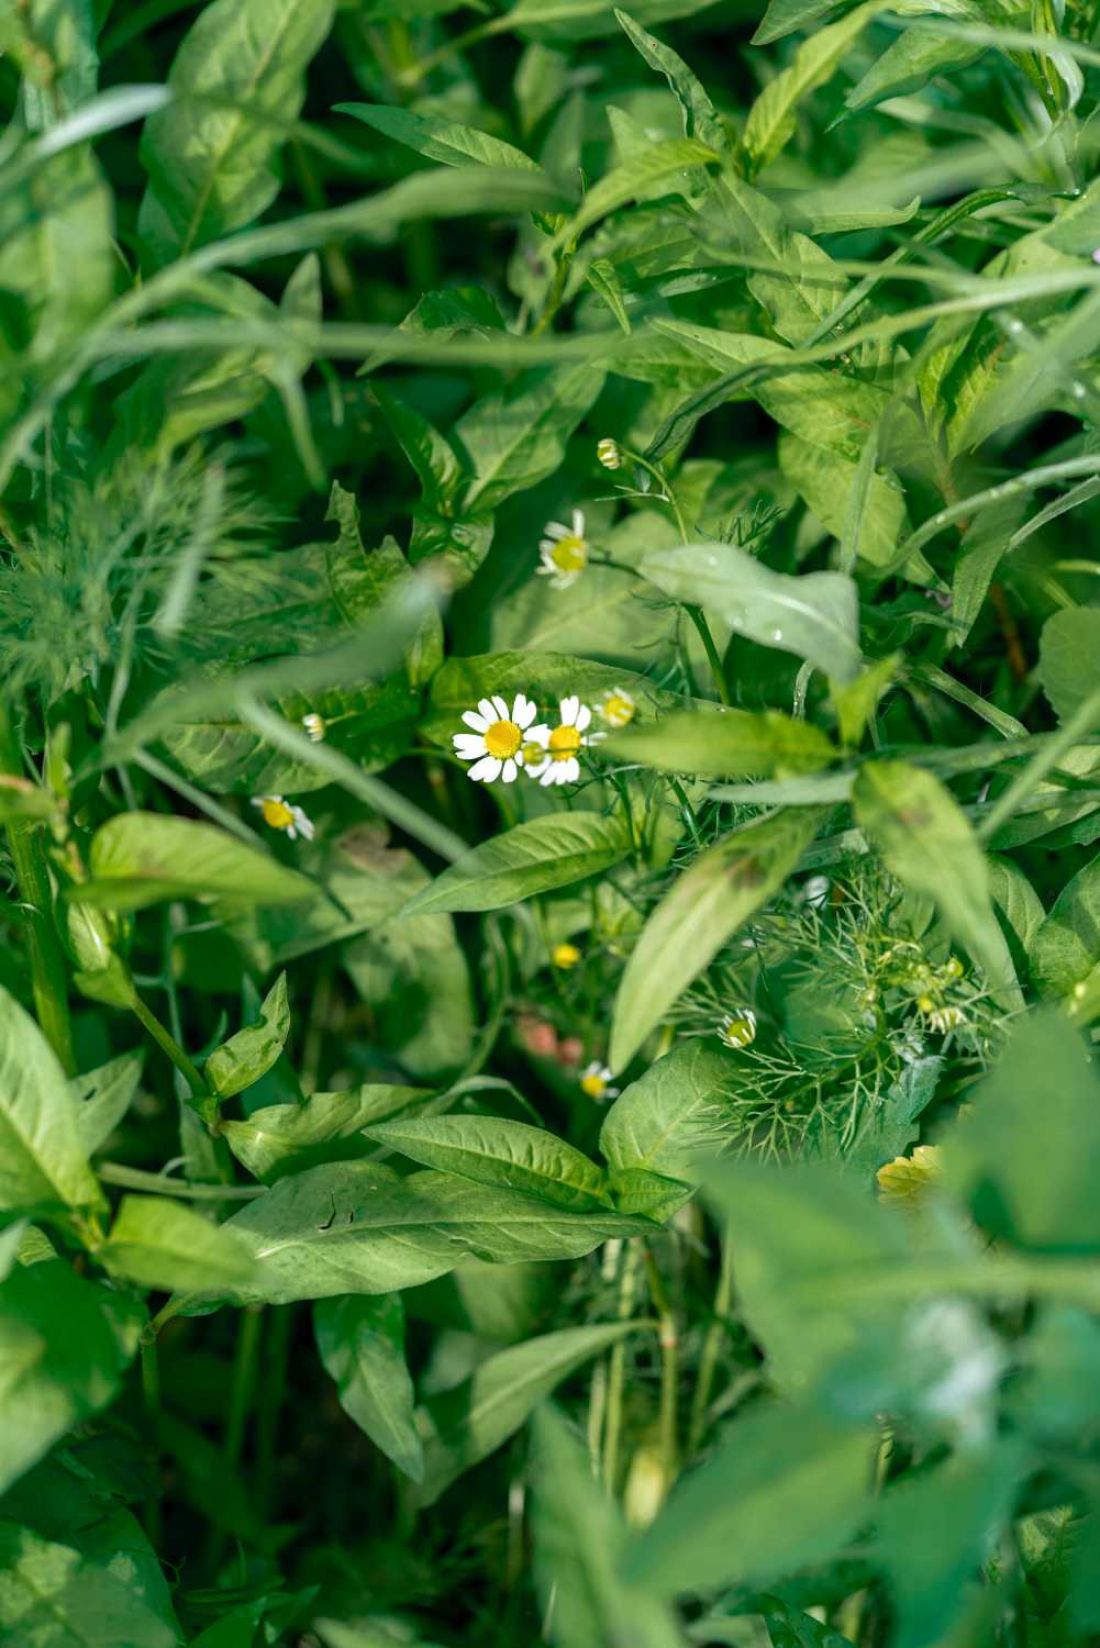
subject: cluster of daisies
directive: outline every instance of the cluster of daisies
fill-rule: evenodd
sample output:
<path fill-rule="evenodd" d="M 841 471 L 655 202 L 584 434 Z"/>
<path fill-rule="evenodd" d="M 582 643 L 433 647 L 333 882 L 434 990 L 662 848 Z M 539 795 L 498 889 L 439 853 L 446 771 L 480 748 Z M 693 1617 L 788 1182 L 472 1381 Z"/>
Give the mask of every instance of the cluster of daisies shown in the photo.
<path fill-rule="evenodd" d="M 603 736 L 592 728 L 593 710 L 574 694 L 559 701 L 557 724 L 537 720 L 537 705 L 526 694 L 517 693 L 510 704 L 500 694 L 481 699 L 476 708 L 462 713 L 462 720 L 470 730 L 453 735 L 455 755 L 468 765 L 468 777 L 475 782 L 514 782 L 521 770 L 544 786 L 572 783 L 580 779 L 580 751 Z M 613 689 L 596 708 L 605 725 L 616 729 L 627 725 L 635 713 L 635 701 L 624 689 Z"/>

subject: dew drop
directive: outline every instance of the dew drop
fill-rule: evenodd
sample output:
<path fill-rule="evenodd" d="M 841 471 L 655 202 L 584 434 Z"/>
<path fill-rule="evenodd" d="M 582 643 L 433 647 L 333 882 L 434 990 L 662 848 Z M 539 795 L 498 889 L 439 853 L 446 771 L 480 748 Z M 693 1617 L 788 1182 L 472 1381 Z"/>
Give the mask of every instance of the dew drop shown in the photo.
<path fill-rule="evenodd" d="M 779 643 L 783 640 L 783 633 L 781 629 L 777 628 L 772 631 L 772 642 Z"/>

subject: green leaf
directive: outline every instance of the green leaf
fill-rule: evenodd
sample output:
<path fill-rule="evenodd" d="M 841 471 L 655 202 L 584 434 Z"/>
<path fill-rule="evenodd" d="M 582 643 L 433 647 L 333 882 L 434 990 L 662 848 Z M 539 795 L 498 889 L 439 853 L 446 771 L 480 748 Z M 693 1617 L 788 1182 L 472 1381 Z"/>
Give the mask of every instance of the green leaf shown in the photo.
<path fill-rule="evenodd" d="M 611 734 L 605 745 L 609 753 L 626 761 L 635 761 L 665 771 L 719 778 L 782 777 L 817 771 L 833 762 L 838 753 L 826 734 L 812 724 L 772 711 L 755 713 L 734 709 L 688 712 L 664 716 L 650 724 Z"/>
<path fill-rule="evenodd" d="M 981 55 L 983 48 L 963 40 L 917 27 L 907 29 L 892 42 L 848 92 L 845 101 L 847 108 L 853 112 L 870 107 L 886 99 L 922 90 L 943 70 L 964 66 Z"/>
<path fill-rule="evenodd" d="M 313 886 L 305 876 L 217 828 L 191 820 L 141 812 L 118 814 L 98 830 L 91 845 L 90 862 L 92 880 L 70 891 L 73 899 L 119 910 L 135 910 L 157 902 L 190 897 L 202 900 L 223 899 L 240 906 L 290 903 L 315 896 Z"/>
<path fill-rule="evenodd" d="M 338 1388 L 341 1407 L 386 1456 L 416 1483 L 422 1480 L 424 1468 L 423 1449 L 414 1416 L 415 1395 L 404 1354 L 404 1308 L 399 1294 L 373 1297 L 353 1296 L 320 1300 L 313 1309 L 314 1330 L 322 1362 Z"/>
<path fill-rule="evenodd" d="M 98 1250 L 97 1257 L 109 1272 L 144 1287 L 161 1290 L 220 1291 L 249 1280 L 255 1268 L 250 1251 L 233 1233 L 179 1203 L 160 1196 L 124 1196 L 105 1244 Z"/>
<path fill-rule="evenodd" d="M 1042 918 L 1029 947 L 1029 960 L 1036 983 L 1046 992 L 1071 996 L 1077 984 L 1083 982 L 1100 962 L 1100 857 L 1087 864 L 1064 885 L 1048 916 Z"/>
<path fill-rule="evenodd" d="M 1100 607 L 1069 607 L 1056 612 L 1043 626 L 1040 640 L 1039 677 L 1044 692 L 1061 720 L 1067 720 L 1100 685 Z"/>
<path fill-rule="evenodd" d="M 0 1286 L 0 1393 L 5 1420 L 0 1430 L 0 1493 L 41 1458 L 67 1431 L 107 1405 L 116 1396 L 124 1370 L 135 1353 L 144 1313 L 139 1307 L 102 1287 L 78 1277 L 64 1260 L 47 1259 L 31 1264 L 17 1264 Z"/>
<path fill-rule="evenodd" d="M 873 4 L 858 7 L 839 22 L 818 30 L 798 48 L 790 64 L 771 79 L 750 108 L 742 135 L 742 145 L 750 165 L 750 176 L 761 170 L 779 154 L 795 131 L 795 110 L 802 99 L 829 79 L 878 8 Z"/>
<path fill-rule="evenodd" d="M 676 1179 L 694 1180 L 698 1160 L 714 1154 L 728 1125 L 726 1103 L 737 1084 L 736 1060 L 697 1037 L 682 1042 L 656 1061 L 611 1104 L 600 1131 L 600 1148 L 615 1173 L 639 1170 Z"/>
<path fill-rule="evenodd" d="M 423 1107 L 432 1096 L 432 1090 L 402 1085 L 370 1084 L 345 1091 L 314 1094 L 302 1102 L 273 1105 L 254 1110 L 245 1121 L 222 1120 L 221 1131 L 234 1155 L 253 1175 L 268 1182 L 325 1162 L 362 1157 L 371 1149 L 365 1130 L 372 1124 Z"/>
<path fill-rule="evenodd" d="M 430 1505 L 462 1474 L 487 1456 L 518 1431 L 538 1405 L 574 1370 L 636 1329 L 633 1323 L 614 1323 L 571 1328 L 533 1338 L 488 1357 L 463 1384 L 428 1402 L 423 1410 L 425 1423 L 424 1479 L 417 1498 L 421 1505 Z"/>
<path fill-rule="evenodd" d="M 563 812 L 544 815 L 516 826 L 473 849 L 448 868 L 406 906 L 403 915 L 488 910 L 512 905 L 526 898 L 603 873 L 628 855 L 632 843 L 623 820 L 589 812 Z"/>
<path fill-rule="evenodd" d="M 640 572 L 675 600 L 699 606 L 718 617 L 735 631 L 763 645 L 794 653 L 843 683 L 854 679 L 860 668 L 858 593 L 852 580 L 842 573 L 820 572 L 792 575 L 775 572 L 733 544 L 703 541 L 656 552 L 643 558 Z"/>
<path fill-rule="evenodd" d="M 592 1210 L 607 1206 L 604 1177 L 600 1169 L 572 1145 L 548 1132 L 525 1123 L 493 1117 L 444 1115 L 376 1124 L 367 1129 L 370 1137 L 430 1168 L 435 1168 L 488 1185 L 503 1185 L 538 1197 L 559 1206 L 576 1210 Z"/>
<path fill-rule="evenodd" d="M 699 79 L 678 54 L 646 31 L 625 10 L 616 10 L 615 17 L 631 42 L 647 64 L 666 78 L 683 111 L 685 136 L 694 138 L 711 149 L 720 152 L 729 150 L 730 144 L 723 121 Z"/>
<path fill-rule="evenodd" d="M 811 1412 L 769 1402 L 730 1424 L 717 1451 L 674 1491 L 667 1507 L 630 1553 L 625 1571 L 670 1596 L 735 1584 L 765 1587 L 812 1563 L 827 1561 L 839 1552 L 867 1515 L 871 1505 L 869 1489 L 875 1431 L 836 1424 Z"/>
<path fill-rule="evenodd" d="M 570 436 L 595 401 L 604 383 L 604 371 L 583 361 L 561 367 L 523 374 L 506 393 L 495 394 L 477 401 L 454 423 L 450 438 L 470 474 L 462 507 L 467 515 L 491 510 L 517 491 L 532 488 L 559 468 Z"/>
<path fill-rule="evenodd" d="M 7 303 L 18 304 L 33 335 L 34 354 L 44 360 L 73 341 L 108 304 L 113 294 L 116 271 L 112 240 L 114 226 L 111 194 L 94 158 L 86 148 L 62 152 L 25 172 L 21 180 L 6 184 L 0 204 L 0 285 Z"/>
<path fill-rule="evenodd" d="M 204 1067 L 204 1073 L 214 1092 L 222 1098 L 230 1097 L 253 1085 L 276 1063 L 285 1046 L 291 1025 L 286 973 L 282 973 L 262 1004 L 258 1021 L 236 1033 L 209 1055 Z"/>
<path fill-rule="evenodd" d="M 424 114 L 390 106 L 359 103 L 335 104 L 335 112 L 353 116 L 384 135 L 413 149 L 430 160 L 449 166 L 480 165 L 540 172 L 543 168 L 516 147 L 469 126 L 461 125 L 432 114 Z"/>
<path fill-rule="evenodd" d="M 785 433 L 779 440 L 780 467 L 825 529 L 840 541 L 846 538 L 852 493 L 859 477 L 860 464 L 834 447 L 803 439 L 798 433 Z M 908 530 L 904 493 L 894 473 L 874 468 L 866 478 L 866 490 L 857 527 L 851 534 L 851 546 L 859 560 L 871 568 L 895 567 L 897 545 Z M 837 428 L 839 409 L 835 398 L 803 402 L 803 406 L 826 418 Z M 906 572 L 923 575 L 928 565 L 918 551 L 906 561 Z M 766 404 L 767 395 L 760 393 L 761 404 Z"/>
<path fill-rule="evenodd" d="M 840 10 L 845 0 L 770 0 L 765 15 L 752 38 L 751 44 L 756 45 L 770 44 L 792 33 L 816 24 L 834 10 Z"/>
<path fill-rule="evenodd" d="M 117 1572 L 115 1562 L 94 1562 L 68 1543 L 52 1542 L 9 1520 L 0 1520 L 0 1642 L 23 1648 L 129 1648 L 178 1648 L 180 1639 L 175 1629 L 135 1589 L 132 1572 Z"/>
<path fill-rule="evenodd" d="M 609 1058 L 613 1069 L 622 1070 L 679 996 L 744 922 L 777 892 L 814 836 L 822 815 L 818 809 L 779 812 L 729 836 L 701 854 L 684 874 L 680 875 L 649 918 L 624 971 L 615 1004 Z"/>
<path fill-rule="evenodd" d="M 79 1108 L 59 1062 L 35 1023 L 8 993 L 0 987 L 0 1210 L 94 1206 L 101 1203 L 100 1190 L 89 1166 L 81 1132 Z"/>
<path fill-rule="evenodd" d="M 1036 1251 L 1091 1254 L 1100 1246 L 1100 1212 L 1093 1188 L 1093 1169 L 1100 1147 L 1100 1089 L 1079 1033 L 1059 1015 L 1049 1011 L 1020 1021 L 995 1068 L 985 1077 L 968 1112 L 942 1142 L 946 1181 L 970 1201 L 976 1220 L 993 1235 Z"/>
<path fill-rule="evenodd" d="M 696 138 L 682 137 L 655 142 L 614 168 L 589 189 L 579 209 L 557 232 L 545 250 L 547 256 L 559 253 L 566 247 L 574 244 L 588 228 L 629 201 L 648 193 L 653 185 L 669 177 L 682 177 L 684 173 L 720 160 L 721 156 Z"/>
<path fill-rule="evenodd" d="M 421 1171 L 401 1180 L 379 1164 L 343 1161 L 284 1178 L 226 1222 L 245 1239 L 260 1266 L 254 1281 L 236 1290 L 238 1301 L 281 1303 L 342 1293 L 386 1293 L 426 1282 L 449 1271 L 469 1252 L 496 1262 L 579 1257 L 613 1235 L 634 1234 L 652 1226 L 608 1212 L 597 1215 L 567 1213 L 516 1191 L 486 1187 L 439 1173 Z"/>
<path fill-rule="evenodd" d="M 77 1106 L 77 1122 L 80 1139 L 86 1154 L 90 1156 L 105 1143 L 129 1109 L 138 1088 L 143 1068 L 143 1056 L 139 1053 L 125 1054 L 70 1082 L 69 1087 Z"/>
<path fill-rule="evenodd" d="M 993 910 L 986 861 L 967 819 L 947 789 L 932 774 L 900 761 L 875 762 L 863 766 L 853 788 L 853 811 L 857 822 L 891 871 L 908 889 L 933 900 L 943 920 L 982 968 L 997 999 L 1012 1010 L 1023 1003 L 1008 947 Z"/>
<path fill-rule="evenodd" d="M 534 1421 L 534 1503 L 532 1519 L 535 1578 L 542 1604 L 546 1638 L 558 1648 L 589 1648 L 618 1640 L 638 1648 L 680 1648 L 684 1640 L 671 1614 L 642 1585 L 632 1586 L 621 1577 L 621 1559 L 628 1533 L 614 1500 L 595 1482 L 587 1453 L 564 1419 L 548 1405 L 539 1410 Z"/>
<path fill-rule="evenodd" d="M 304 72 L 328 33 L 333 15 L 332 0 L 216 0 L 206 6 L 183 40 L 168 75 L 172 101 L 147 121 L 141 144 L 141 158 L 150 180 L 138 223 L 157 266 L 253 221 L 270 205 L 279 189 L 278 152 L 291 133 L 304 99 Z"/>

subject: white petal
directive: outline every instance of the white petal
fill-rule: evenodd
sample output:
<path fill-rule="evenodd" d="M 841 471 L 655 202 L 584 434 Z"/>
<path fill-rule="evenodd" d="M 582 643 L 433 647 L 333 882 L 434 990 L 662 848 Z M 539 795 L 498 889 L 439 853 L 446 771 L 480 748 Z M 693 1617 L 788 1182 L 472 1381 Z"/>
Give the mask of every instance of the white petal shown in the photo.
<path fill-rule="evenodd" d="M 502 777 L 504 783 L 511 783 L 515 781 L 518 771 L 517 762 L 512 759 L 507 759 L 504 763 Z"/>
<path fill-rule="evenodd" d="M 549 758 L 545 758 L 526 763 L 524 769 L 528 776 L 534 779 L 538 779 L 546 771 L 549 764 Z"/>
<path fill-rule="evenodd" d="M 493 782 L 500 776 L 503 764 L 501 760 L 487 755 L 468 770 L 468 775 L 471 780 L 478 782 Z"/>
<path fill-rule="evenodd" d="M 497 713 L 490 699 L 484 698 L 478 702 L 478 710 L 483 719 L 483 730 L 487 730 L 488 726 L 498 719 Z"/>
<path fill-rule="evenodd" d="M 542 576 L 554 576 L 556 569 L 548 559 L 544 557 L 543 562 L 540 566 L 536 568 L 536 574 Z"/>
<path fill-rule="evenodd" d="M 487 729 L 488 722 L 484 716 L 472 711 L 463 712 L 461 719 L 465 724 L 473 729 L 478 733 L 484 733 Z"/>
<path fill-rule="evenodd" d="M 534 708 L 523 693 L 517 693 L 514 697 L 511 714 L 511 719 L 513 723 L 523 729 L 527 720 L 533 719 Z"/>
<path fill-rule="evenodd" d="M 581 702 L 578 696 L 569 696 L 560 702 L 559 710 L 561 722 L 565 725 L 573 725 Z"/>
<path fill-rule="evenodd" d="M 569 527 L 557 522 L 547 523 L 547 525 L 544 530 L 547 539 L 554 541 L 558 541 L 571 535 Z"/>
<path fill-rule="evenodd" d="M 573 571 L 564 571 L 556 570 L 556 574 L 553 579 L 553 587 L 562 590 L 568 589 L 575 582 L 579 576 L 579 572 Z"/>
<path fill-rule="evenodd" d="M 580 509 L 574 509 L 572 513 L 572 526 L 574 535 L 579 538 L 584 538 L 585 520 L 584 512 Z"/>
<path fill-rule="evenodd" d="M 590 724 L 592 717 L 592 711 L 587 705 L 581 705 L 576 716 L 575 723 L 578 730 L 583 732 Z"/>
<path fill-rule="evenodd" d="M 577 782 L 581 773 L 578 759 L 571 757 L 558 764 L 560 775 L 558 782 L 562 784 Z"/>
<path fill-rule="evenodd" d="M 556 768 L 556 764 L 552 762 L 548 762 L 544 770 L 541 770 L 539 777 L 540 784 L 544 787 L 549 787 L 554 785 L 558 782 Z"/>
<path fill-rule="evenodd" d="M 508 720 L 508 706 L 506 701 L 501 695 L 493 695 L 492 701 L 496 714 L 495 719 Z"/>
<path fill-rule="evenodd" d="M 455 752 L 461 760 L 473 760 L 487 753 L 485 739 L 482 734 L 454 734 L 453 741 Z"/>
<path fill-rule="evenodd" d="M 547 723 L 540 723 L 527 729 L 527 741 L 541 743 L 544 747 L 549 743 L 550 729 Z"/>

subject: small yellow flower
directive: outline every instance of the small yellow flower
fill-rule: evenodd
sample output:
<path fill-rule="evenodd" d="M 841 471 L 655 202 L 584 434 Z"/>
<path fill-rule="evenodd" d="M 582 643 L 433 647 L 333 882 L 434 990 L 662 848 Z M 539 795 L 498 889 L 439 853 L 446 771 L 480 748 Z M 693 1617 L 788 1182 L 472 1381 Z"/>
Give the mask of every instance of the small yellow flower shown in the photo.
<path fill-rule="evenodd" d="M 463 712 L 462 719 L 473 731 L 453 735 L 454 750 L 459 759 L 470 764 L 467 775 L 476 782 L 513 782 L 530 746 L 524 737 L 536 714 L 536 705 L 522 694 L 516 694 L 510 710 L 506 700 L 498 695 L 480 700 L 476 711 Z M 541 758 L 544 752 L 540 743 L 537 758 Z"/>
<path fill-rule="evenodd" d="M 956 980 L 961 978 L 964 973 L 964 966 L 960 959 L 956 956 L 951 956 L 947 962 L 944 971 L 946 976 L 950 979 Z"/>
<path fill-rule="evenodd" d="M 596 1102 L 601 1102 L 618 1096 L 619 1089 L 611 1085 L 612 1073 L 611 1069 L 597 1060 L 591 1062 L 580 1075 L 579 1084 L 585 1094 Z"/>
<path fill-rule="evenodd" d="M 318 743 L 324 740 L 326 732 L 326 724 L 322 716 L 315 712 L 311 712 L 302 717 L 302 725 L 310 742 Z"/>
<path fill-rule="evenodd" d="M 922 1145 L 916 1147 L 910 1157 L 900 1156 L 881 1167 L 876 1174 L 881 1199 L 891 1203 L 912 1206 L 917 1205 L 926 1198 L 942 1173 L 941 1151 L 937 1146 Z"/>
<path fill-rule="evenodd" d="M 757 1030 L 757 1016 L 751 1008 L 744 1007 L 731 1014 L 727 1014 L 720 1020 L 716 1030 L 717 1036 L 726 1046 L 736 1050 L 741 1050 L 751 1045 L 755 1039 Z"/>
<path fill-rule="evenodd" d="M 552 962 L 555 967 L 562 970 L 569 970 L 576 966 L 581 960 L 581 951 L 574 944 L 567 942 L 561 942 L 554 947 L 551 953 Z"/>
<path fill-rule="evenodd" d="M 600 464 L 607 469 L 613 471 L 620 469 L 623 463 L 623 453 L 617 442 L 609 438 L 602 438 L 597 445 L 597 457 Z"/>
<path fill-rule="evenodd" d="M 540 575 L 549 576 L 555 588 L 563 589 L 568 587 L 585 571 L 589 556 L 589 546 L 585 536 L 585 517 L 583 511 L 576 509 L 572 511 L 571 526 L 556 522 L 548 523 L 539 547 L 541 564 L 537 570 Z"/>
<path fill-rule="evenodd" d="M 265 822 L 270 828 L 285 832 L 288 838 L 293 841 L 300 836 L 307 840 L 312 840 L 314 835 L 314 825 L 303 810 L 277 794 L 252 798 L 252 805 L 259 809 Z"/>
<path fill-rule="evenodd" d="M 614 729 L 619 729 L 629 725 L 636 713 L 636 702 L 632 695 L 624 689 L 616 687 L 607 692 L 597 706 L 600 716 L 607 725 Z"/>
<path fill-rule="evenodd" d="M 936 1009 L 936 1004 L 933 998 L 926 994 L 921 994 L 916 1001 L 916 1005 L 919 1011 L 924 1015 L 932 1015 Z"/>

